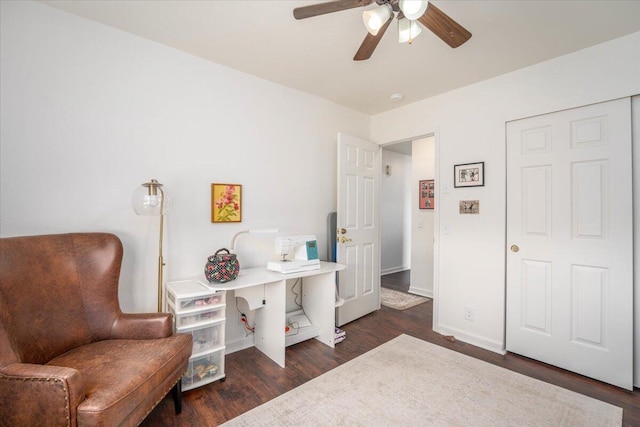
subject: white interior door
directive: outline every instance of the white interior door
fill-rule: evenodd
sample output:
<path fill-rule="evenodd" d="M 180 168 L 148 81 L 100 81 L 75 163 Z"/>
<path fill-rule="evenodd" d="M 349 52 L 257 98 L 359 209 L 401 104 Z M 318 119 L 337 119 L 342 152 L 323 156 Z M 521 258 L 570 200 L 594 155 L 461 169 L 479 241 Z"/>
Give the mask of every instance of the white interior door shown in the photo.
<path fill-rule="evenodd" d="M 338 263 L 346 265 L 346 269 L 339 273 L 339 294 L 346 302 L 336 310 L 336 324 L 340 326 L 380 308 L 379 294 L 380 282 L 380 254 L 379 241 L 380 237 L 379 212 L 380 147 L 374 143 L 347 135 L 338 133 L 338 167 L 337 234 L 336 257 Z"/>
<path fill-rule="evenodd" d="M 633 302 L 632 192 L 630 99 L 626 98 L 507 123 L 507 350 L 628 389 L 632 389 L 633 363 Z"/>

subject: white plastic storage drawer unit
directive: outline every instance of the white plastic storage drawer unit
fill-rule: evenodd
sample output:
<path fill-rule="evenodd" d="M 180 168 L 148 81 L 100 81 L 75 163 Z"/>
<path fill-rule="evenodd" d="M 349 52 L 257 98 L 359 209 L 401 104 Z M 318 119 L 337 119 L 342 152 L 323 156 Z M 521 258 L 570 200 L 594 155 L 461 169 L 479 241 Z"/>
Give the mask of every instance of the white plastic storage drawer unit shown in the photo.
<path fill-rule="evenodd" d="M 219 379 L 224 381 L 225 333 L 225 291 L 217 291 L 197 280 L 187 280 L 167 283 L 167 310 L 174 316 L 174 330 L 178 333 L 190 333 L 193 337 L 193 348 L 187 371 L 182 379 L 183 390 L 187 390 L 207 384 Z"/>
<path fill-rule="evenodd" d="M 190 359 L 187 371 L 182 378 L 182 386 L 183 390 L 187 390 L 207 384 L 223 377 L 224 365 L 224 348 L 215 352 L 192 356 Z"/>

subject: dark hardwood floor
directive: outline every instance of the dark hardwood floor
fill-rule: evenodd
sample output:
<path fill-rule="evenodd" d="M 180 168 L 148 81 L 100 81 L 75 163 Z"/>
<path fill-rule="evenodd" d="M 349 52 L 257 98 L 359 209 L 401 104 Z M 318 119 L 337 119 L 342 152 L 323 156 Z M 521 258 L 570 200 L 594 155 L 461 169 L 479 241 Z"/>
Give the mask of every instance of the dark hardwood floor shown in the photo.
<path fill-rule="evenodd" d="M 433 301 L 430 301 L 400 312 L 386 307 L 342 327 L 347 333 L 347 339 L 332 349 L 314 339 L 286 348 L 286 368 L 281 368 L 254 347 L 227 355 L 226 360 L 226 381 L 213 383 L 201 388 L 183 392 L 183 412 L 175 416 L 172 397 L 165 398 L 149 415 L 141 426 L 215 426 L 280 395 L 366 352 L 403 333 L 416 337 L 510 370 L 622 407 L 624 411 L 623 426 L 640 426 L 640 388 L 630 392 L 538 362 L 513 354 L 500 355 L 459 341 L 451 342 L 431 330 Z"/>
<path fill-rule="evenodd" d="M 410 284 L 410 270 L 406 270 L 399 272 L 390 274 L 382 275 L 381 278 L 381 286 L 390 289 L 406 293 L 408 292 Z"/>

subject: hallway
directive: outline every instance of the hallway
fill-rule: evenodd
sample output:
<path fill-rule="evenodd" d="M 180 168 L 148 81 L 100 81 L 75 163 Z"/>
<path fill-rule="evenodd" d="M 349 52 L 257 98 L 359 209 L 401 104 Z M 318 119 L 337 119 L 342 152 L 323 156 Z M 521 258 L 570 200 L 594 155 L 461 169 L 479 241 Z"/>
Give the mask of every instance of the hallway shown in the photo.
<path fill-rule="evenodd" d="M 410 276 L 411 270 L 405 270 L 400 272 L 383 275 L 381 277 L 381 286 L 390 289 L 406 293 L 408 293 L 410 285 Z"/>

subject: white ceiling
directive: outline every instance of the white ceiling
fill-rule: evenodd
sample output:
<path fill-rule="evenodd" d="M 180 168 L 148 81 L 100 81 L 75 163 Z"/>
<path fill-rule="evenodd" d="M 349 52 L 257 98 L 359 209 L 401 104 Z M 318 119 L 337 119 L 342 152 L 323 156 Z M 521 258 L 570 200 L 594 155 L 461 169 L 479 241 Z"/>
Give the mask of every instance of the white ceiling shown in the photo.
<path fill-rule="evenodd" d="M 323 1 L 248 0 L 172 1 L 116 1 L 108 0 L 76 1 L 44 0 L 45 4 L 121 29 L 229 67 L 318 96 L 367 114 L 375 114 L 540 62 L 635 32 L 640 31 L 640 0 L 617 1 L 575 0 L 564 1 L 518 0 L 501 1 L 483 0 L 434 0 L 435 5 L 474 34 L 467 43 L 453 50 L 425 28 L 412 45 L 397 43 L 397 25 L 392 23 L 370 60 L 358 62 L 351 60 L 366 34 L 361 17 L 363 7 L 295 21 L 292 14 L 293 8 Z M 404 94 L 404 101 L 392 102 L 388 97 L 397 92 Z"/>

